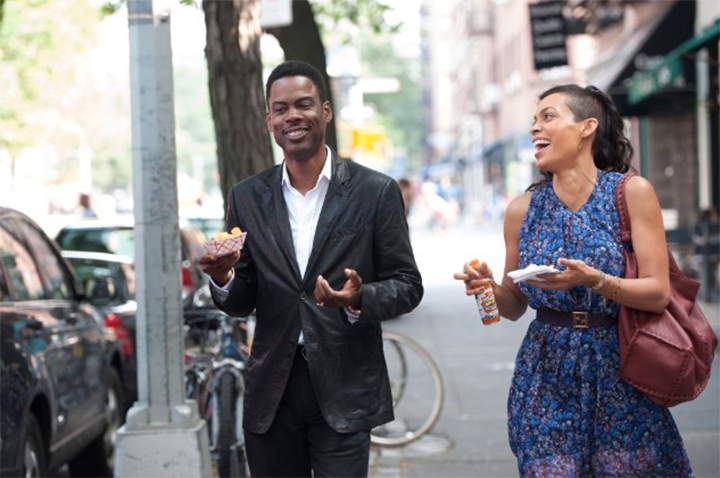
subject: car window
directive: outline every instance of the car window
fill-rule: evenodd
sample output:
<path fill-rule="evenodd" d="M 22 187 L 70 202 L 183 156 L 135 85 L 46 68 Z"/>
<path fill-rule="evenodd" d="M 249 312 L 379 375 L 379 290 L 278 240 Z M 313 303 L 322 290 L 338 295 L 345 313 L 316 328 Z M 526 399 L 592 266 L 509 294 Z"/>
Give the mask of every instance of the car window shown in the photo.
<path fill-rule="evenodd" d="M 72 258 L 68 260 L 73 266 L 77 275 L 81 282 L 87 287 L 88 283 L 99 290 L 108 285 L 107 280 L 111 278 L 114 282 L 114 291 L 109 290 L 106 294 L 111 303 L 116 302 L 123 302 L 128 300 L 123 281 L 122 265 L 88 258 Z M 92 297 L 104 298 L 96 292 L 90 290 L 86 290 L 87 294 Z"/>
<path fill-rule="evenodd" d="M 135 257 L 134 237 L 134 233 L 132 229 L 98 229 L 67 229 L 61 232 L 57 237 L 57 241 L 62 249 L 69 250 L 110 253 Z"/>
<path fill-rule="evenodd" d="M 11 300 L 20 301 L 41 299 L 44 295 L 44 289 L 36 266 L 30 253 L 19 239 L 19 234 L 14 221 L 6 220 L 0 220 L 0 260 L 6 275 L 7 287 Z"/>
<path fill-rule="evenodd" d="M 29 247 L 31 249 L 39 267 L 41 278 L 44 284 L 46 293 L 46 298 L 51 299 L 73 299 L 73 289 L 68 277 L 67 272 L 61 261 L 61 259 L 41 231 L 30 224 L 26 222 L 19 222 L 19 226 L 23 233 Z"/>

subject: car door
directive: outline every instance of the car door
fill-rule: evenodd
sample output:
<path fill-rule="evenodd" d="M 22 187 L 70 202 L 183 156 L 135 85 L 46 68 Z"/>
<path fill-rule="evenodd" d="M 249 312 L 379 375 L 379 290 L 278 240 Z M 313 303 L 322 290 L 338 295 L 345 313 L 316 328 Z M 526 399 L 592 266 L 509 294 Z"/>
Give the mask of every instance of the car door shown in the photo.
<path fill-rule="evenodd" d="M 9 218 L 2 220 L 1 229 L 15 264 L 15 282 L 12 293 L 16 308 L 31 311 L 34 319 L 42 323 L 47 343 L 40 357 L 49 376 L 56 409 L 54 427 L 59 438 L 72 435 L 91 425 L 103 414 L 105 395 L 104 359 L 101 328 L 91 310 L 78 304 L 74 282 L 59 255 L 42 232 L 24 220 Z"/>

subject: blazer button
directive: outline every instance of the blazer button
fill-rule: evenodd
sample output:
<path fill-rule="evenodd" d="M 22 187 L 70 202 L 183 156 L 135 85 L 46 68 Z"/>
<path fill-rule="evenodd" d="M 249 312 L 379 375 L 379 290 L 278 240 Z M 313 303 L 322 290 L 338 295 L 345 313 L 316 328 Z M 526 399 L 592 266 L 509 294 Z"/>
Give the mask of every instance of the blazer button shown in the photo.
<path fill-rule="evenodd" d="M 302 292 L 300 296 L 301 300 L 303 300 L 303 301 L 307 299 L 307 296 L 305 292 Z"/>

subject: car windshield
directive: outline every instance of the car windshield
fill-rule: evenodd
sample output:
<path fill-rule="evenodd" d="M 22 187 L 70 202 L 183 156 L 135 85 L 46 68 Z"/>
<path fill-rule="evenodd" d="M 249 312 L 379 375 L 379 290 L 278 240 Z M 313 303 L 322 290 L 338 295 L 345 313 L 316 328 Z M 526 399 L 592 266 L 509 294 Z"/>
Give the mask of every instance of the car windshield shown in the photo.
<path fill-rule="evenodd" d="M 131 257 L 135 257 L 134 236 L 133 230 L 129 228 L 125 229 L 68 229 L 64 230 L 58 235 L 57 240 L 62 249 L 69 250 L 110 253 L 124 255 Z"/>

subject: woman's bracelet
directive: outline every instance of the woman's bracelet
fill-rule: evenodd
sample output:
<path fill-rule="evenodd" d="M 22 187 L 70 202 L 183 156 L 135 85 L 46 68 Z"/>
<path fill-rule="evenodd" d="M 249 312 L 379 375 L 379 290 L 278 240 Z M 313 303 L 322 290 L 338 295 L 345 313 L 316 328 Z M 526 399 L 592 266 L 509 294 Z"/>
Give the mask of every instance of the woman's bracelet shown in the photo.
<path fill-rule="evenodd" d="M 615 288 L 608 298 L 610 300 L 614 301 L 616 298 L 621 288 L 621 278 L 619 277 L 614 277 L 615 280 L 616 278 L 616 286 Z"/>
<path fill-rule="evenodd" d="M 589 287 L 594 291 L 599 292 L 600 290 L 605 284 L 606 277 L 607 277 L 605 273 L 601 271 L 600 275 L 601 274 L 599 279 L 593 284 Z"/>

